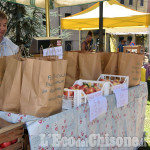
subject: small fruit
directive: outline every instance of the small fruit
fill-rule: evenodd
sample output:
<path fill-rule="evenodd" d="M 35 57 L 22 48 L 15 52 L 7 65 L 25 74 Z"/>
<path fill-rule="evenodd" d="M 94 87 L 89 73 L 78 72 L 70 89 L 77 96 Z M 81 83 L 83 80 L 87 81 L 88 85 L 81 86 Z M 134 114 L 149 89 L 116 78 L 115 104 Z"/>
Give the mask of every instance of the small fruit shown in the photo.
<path fill-rule="evenodd" d="M 83 89 L 88 88 L 88 86 L 86 85 L 81 85 L 80 88 L 80 90 L 85 90 Z"/>
<path fill-rule="evenodd" d="M 120 81 L 120 84 L 124 83 L 124 81 Z"/>
<path fill-rule="evenodd" d="M 68 88 L 74 90 L 75 88 L 76 87 L 72 86 Z"/>
<path fill-rule="evenodd" d="M 64 95 L 66 96 L 70 96 L 68 97 L 73 96 L 73 92 L 71 91 L 64 91 Z"/>
<path fill-rule="evenodd" d="M 75 89 L 80 89 L 80 85 L 76 84 L 73 86 Z"/>
<path fill-rule="evenodd" d="M 17 139 L 15 139 L 11 141 L 11 144 L 13 144 L 17 142 Z"/>
<path fill-rule="evenodd" d="M 105 81 L 105 79 L 101 79 L 98 81 Z"/>
<path fill-rule="evenodd" d="M 0 143 L 0 147 L 3 148 L 7 147 L 11 145 L 11 142 L 5 142 L 1 144 Z"/>

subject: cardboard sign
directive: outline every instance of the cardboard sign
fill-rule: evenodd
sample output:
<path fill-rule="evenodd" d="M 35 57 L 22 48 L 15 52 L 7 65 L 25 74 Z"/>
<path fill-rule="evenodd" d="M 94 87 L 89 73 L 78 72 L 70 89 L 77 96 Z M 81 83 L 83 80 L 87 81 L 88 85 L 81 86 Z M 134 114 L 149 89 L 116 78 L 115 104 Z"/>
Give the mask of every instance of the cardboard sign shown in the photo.
<path fill-rule="evenodd" d="M 96 118 L 103 113 L 107 112 L 107 101 L 106 97 L 102 96 L 102 92 L 100 90 L 99 92 L 93 93 L 88 96 L 88 101 L 90 109 L 90 121 L 94 120 Z"/>
<path fill-rule="evenodd" d="M 63 51 L 62 46 L 57 47 L 49 48 L 43 50 L 43 56 L 58 56 L 59 59 L 62 59 L 63 57 Z"/>
<path fill-rule="evenodd" d="M 122 107 L 128 104 L 128 87 L 124 84 L 122 88 L 120 89 L 116 89 L 113 91 L 115 94 L 116 98 L 117 108 Z"/>

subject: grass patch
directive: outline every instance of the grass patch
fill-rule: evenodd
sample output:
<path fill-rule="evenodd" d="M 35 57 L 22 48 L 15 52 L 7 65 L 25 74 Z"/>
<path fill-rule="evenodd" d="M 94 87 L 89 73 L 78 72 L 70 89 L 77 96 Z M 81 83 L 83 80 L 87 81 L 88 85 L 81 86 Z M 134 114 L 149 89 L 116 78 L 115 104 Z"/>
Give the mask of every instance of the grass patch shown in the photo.
<path fill-rule="evenodd" d="M 147 104 L 145 118 L 145 123 L 144 130 L 146 133 L 145 141 L 147 142 L 150 147 L 150 101 L 147 101 Z"/>

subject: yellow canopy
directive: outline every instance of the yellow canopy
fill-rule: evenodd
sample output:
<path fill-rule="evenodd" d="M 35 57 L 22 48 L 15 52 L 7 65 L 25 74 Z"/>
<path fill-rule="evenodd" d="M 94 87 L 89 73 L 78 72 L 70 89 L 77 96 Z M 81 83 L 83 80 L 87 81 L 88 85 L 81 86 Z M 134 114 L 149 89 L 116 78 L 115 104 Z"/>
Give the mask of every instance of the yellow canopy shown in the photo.
<path fill-rule="evenodd" d="M 103 4 L 103 27 L 105 28 L 124 27 L 128 27 L 139 26 L 148 27 L 150 24 L 150 14 L 141 12 L 131 9 L 130 9 L 123 5 L 118 2 L 119 1 L 113 0 L 109 0 L 111 1 L 105 1 Z M 81 12 L 76 14 L 69 17 L 63 18 L 61 20 L 61 29 L 80 30 L 89 30 L 99 29 L 99 3 L 96 3 L 96 4 L 89 8 Z"/>

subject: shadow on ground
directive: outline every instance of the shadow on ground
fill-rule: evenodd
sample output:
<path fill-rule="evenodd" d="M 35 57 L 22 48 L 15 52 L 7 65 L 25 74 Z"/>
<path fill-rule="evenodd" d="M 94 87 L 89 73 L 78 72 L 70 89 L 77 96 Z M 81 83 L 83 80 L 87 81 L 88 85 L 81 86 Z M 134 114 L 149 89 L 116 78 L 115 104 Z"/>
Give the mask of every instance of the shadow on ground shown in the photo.
<path fill-rule="evenodd" d="M 144 146 L 140 146 L 137 150 L 150 150 L 150 145 L 147 144 L 149 143 L 145 143 L 145 145 Z"/>

